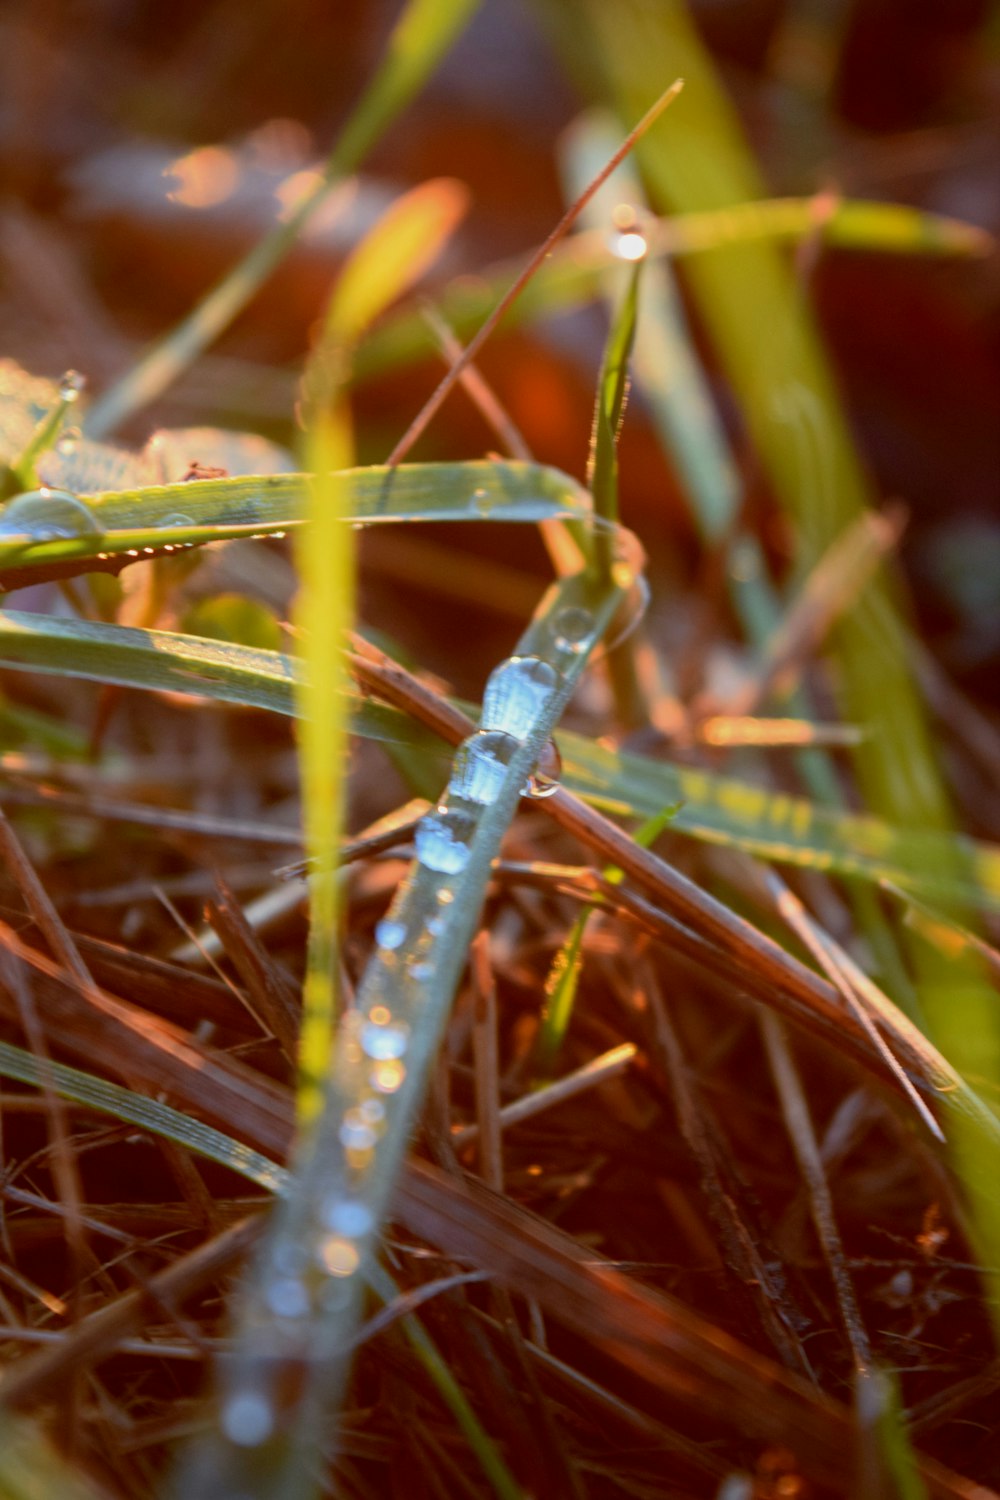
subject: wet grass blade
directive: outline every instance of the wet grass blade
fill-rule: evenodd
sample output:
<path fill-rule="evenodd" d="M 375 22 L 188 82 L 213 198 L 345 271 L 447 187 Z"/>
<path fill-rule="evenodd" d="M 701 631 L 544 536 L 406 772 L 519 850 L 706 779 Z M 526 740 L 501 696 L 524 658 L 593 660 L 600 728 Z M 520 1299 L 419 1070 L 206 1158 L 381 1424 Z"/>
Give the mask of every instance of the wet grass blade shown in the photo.
<path fill-rule="evenodd" d="M 298 202 L 288 216 L 251 250 L 162 341 L 152 347 L 138 365 L 91 407 L 85 426 L 93 437 L 108 433 L 163 392 L 184 368 L 206 349 L 243 309 L 295 243 L 304 226 L 343 178 L 351 174 L 398 114 L 412 101 L 474 12 L 479 0 L 410 0 L 390 35 L 382 62 L 354 110 L 315 185 Z"/>
<path fill-rule="evenodd" d="M 48 525 L 44 508 L 35 510 L 31 521 L 36 534 L 16 532 L 16 513 L 6 512 L 6 531 L 0 529 L 0 588 L 8 589 L 44 579 L 46 569 L 75 562 L 85 572 L 87 562 L 173 551 L 217 541 L 279 534 L 307 522 L 309 474 L 281 474 L 206 480 L 98 494 L 74 500 L 72 513 L 53 510 Z M 376 466 L 347 469 L 337 476 L 343 491 L 343 521 L 364 525 L 397 521 L 492 520 L 532 524 L 549 519 L 587 518 L 590 500 L 575 480 L 550 467 L 517 461 L 486 460 L 449 464 L 402 465 L 393 469 Z M 39 531 L 75 524 L 78 534 L 40 537 Z"/>

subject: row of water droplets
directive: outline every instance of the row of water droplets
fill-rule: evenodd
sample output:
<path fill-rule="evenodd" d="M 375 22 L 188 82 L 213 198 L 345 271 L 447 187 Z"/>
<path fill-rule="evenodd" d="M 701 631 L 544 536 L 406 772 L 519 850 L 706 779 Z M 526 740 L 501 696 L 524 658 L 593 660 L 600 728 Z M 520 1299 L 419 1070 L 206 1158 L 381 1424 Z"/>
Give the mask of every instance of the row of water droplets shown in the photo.
<path fill-rule="evenodd" d="M 391 1137 L 395 1106 L 400 1106 L 413 1052 L 427 1053 L 426 1039 L 417 1047 L 422 990 L 433 971 L 434 947 L 443 933 L 454 894 L 451 881 L 465 869 L 477 823 L 499 795 L 510 762 L 531 734 L 549 699 L 564 687 L 558 662 L 571 663 L 592 644 L 598 626 L 590 610 L 569 603 L 556 611 L 550 625 L 552 662 L 533 655 L 514 655 L 497 666 L 486 683 L 480 727 L 456 751 L 451 778 L 439 805 L 422 819 L 415 832 L 417 873 L 376 928 L 377 961 L 339 1031 L 332 1098 L 337 1100 L 336 1114 L 322 1129 L 322 1140 L 300 1177 L 298 1220 L 275 1235 L 258 1278 L 250 1324 L 274 1330 L 267 1356 L 234 1371 L 222 1408 L 222 1429 L 236 1446 L 253 1449 L 269 1441 L 281 1429 L 281 1371 L 291 1361 L 316 1358 L 319 1320 L 338 1320 L 357 1298 L 365 1248 L 376 1227 L 378 1205 L 372 1182 L 380 1142 Z M 557 786 L 558 753 L 549 741 L 524 793 L 545 796 Z"/>

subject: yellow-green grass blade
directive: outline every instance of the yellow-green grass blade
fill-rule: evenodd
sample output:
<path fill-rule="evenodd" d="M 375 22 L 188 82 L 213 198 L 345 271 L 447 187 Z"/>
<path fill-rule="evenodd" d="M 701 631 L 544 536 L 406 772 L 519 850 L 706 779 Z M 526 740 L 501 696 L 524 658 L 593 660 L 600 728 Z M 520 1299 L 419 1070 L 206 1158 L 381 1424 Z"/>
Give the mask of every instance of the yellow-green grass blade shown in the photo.
<path fill-rule="evenodd" d="M 339 890 L 336 868 L 342 823 L 348 724 L 343 644 L 353 621 L 354 576 L 349 487 L 342 476 L 352 460 L 351 424 L 345 392 L 355 344 L 368 324 L 418 279 L 442 250 L 465 209 L 465 193 L 447 180 L 424 184 L 396 199 L 348 259 L 331 295 L 323 328 L 304 375 L 305 458 L 314 477 L 309 488 L 308 527 L 297 535 L 296 560 L 301 583 L 296 609 L 306 671 L 298 686 L 299 740 L 306 853 L 312 864 L 309 939 L 299 1051 L 298 1112 L 300 1127 L 315 1119 L 321 1110 L 335 1024 Z"/>
<path fill-rule="evenodd" d="M 287 216 L 247 254 L 162 341 L 152 347 L 138 365 L 91 407 L 85 426 L 94 437 L 105 434 L 161 394 L 185 367 L 207 348 L 244 308 L 294 244 L 304 226 L 343 178 L 356 170 L 361 161 L 400 112 L 412 101 L 476 9 L 479 0 L 409 0 L 395 25 L 377 71 L 349 118 L 315 185 L 305 193 Z"/>

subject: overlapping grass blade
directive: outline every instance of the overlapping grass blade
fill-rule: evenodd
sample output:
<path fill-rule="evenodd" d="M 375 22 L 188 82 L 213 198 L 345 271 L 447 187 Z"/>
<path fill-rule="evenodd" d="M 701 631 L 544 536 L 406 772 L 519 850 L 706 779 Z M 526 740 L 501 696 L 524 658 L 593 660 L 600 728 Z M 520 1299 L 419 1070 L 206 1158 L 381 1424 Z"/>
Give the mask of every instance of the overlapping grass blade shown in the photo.
<path fill-rule="evenodd" d="M 76 562 L 84 572 L 88 560 L 177 550 L 214 541 L 279 534 L 305 523 L 308 516 L 308 474 L 279 474 L 206 480 L 99 494 L 80 500 L 82 528 L 80 534 L 39 539 L 37 535 L 0 534 L 0 587 L 22 586 L 49 565 Z M 587 518 L 590 501 L 577 482 L 551 467 L 517 461 L 481 460 L 469 462 L 353 468 L 337 475 L 343 491 L 343 521 L 363 525 L 405 521 L 503 521 L 535 524 L 541 520 Z"/>
<path fill-rule="evenodd" d="M 1000 849 L 989 843 L 934 832 L 899 828 L 870 815 L 846 813 L 719 774 L 615 750 L 566 730 L 559 735 L 566 786 L 615 817 L 647 819 L 669 804 L 681 803 L 672 828 L 697 838 L 758 853 L 772 860 L 876 882 L 886 879 L 933 900 L 1000 908 Z M 295 714 L 294 687 L 297 668 L 292 657 L 201 638 L 0 610 L 0 664 L 144 689 L 178 692 L 289 715 Z M 349 694 L 353 733 L 426 752 L 442 751 L 440 738 L 402 713 L 363 694 Z"/>
<path fill-rule="evenodd" d="M 416 863 L 389 911 L 394 940 L 378 948 L 335 1041 L 331 1082 L 323 1114 L 308 1138 L 242 1311 L 240 1349 L 225 1371 L 220 1432 L 203 1447 L 196 1464 L 198 1494 L 229 1487 L 262 1496 L 306 1496 L 314 1492 L 313 1445 L 326 1413 L 339 1398 L 347 1371 L 352 1333 L 359 1314 L 363 1268 L 386 1208 L 481 908 L 493 860 L 535 762 L 585 665 L 588 647 L 607 626 L 624 590 L 600 588 L 586 575 L 576 575 L 549 590 L 517 653 L 554 664 L 555 685 L 531 707 L 530 724 L 478 814 L 461 864 L 442 871 L 425 862 Z M 290 1274 L 304 1300 L 302 1317 L 280 1316 Z M 567 653 L 560 631 L 568 610 L 587 628 Z M 292 1371 L 299 1388 L 291 1409 L 281 1396 Z"/>

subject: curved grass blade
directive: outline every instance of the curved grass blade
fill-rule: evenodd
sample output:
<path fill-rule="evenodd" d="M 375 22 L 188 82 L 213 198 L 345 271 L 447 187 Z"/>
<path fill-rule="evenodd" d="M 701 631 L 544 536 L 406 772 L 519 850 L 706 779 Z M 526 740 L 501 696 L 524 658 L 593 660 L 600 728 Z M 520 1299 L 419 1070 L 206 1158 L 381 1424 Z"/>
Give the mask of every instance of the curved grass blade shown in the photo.
<path fill-rule="evenodd" d="M 139 364 L 92 406 L 85 425 L 92 436 L 105 434 L 161 394 L 185 367 L 206 349 L 251 299 L 287 253 L 308 221 L 342 179 L 354 171 L 385 129 L 415 96 L 477 8 L 478 0 L 409 0 L 390 36 L 381 64 L 349 119 L 314 186 L 303 195 L 284 221 L 278 224 L 201 301 L 172 332 L 149 350 Z"/>
<path fill-rule="evenodd" d="M 0 513 L 0 588 L 25 585 L 47 566 L 119 556 L 139 556 L 222 540 L 273 535 L 305 523 L 308 517 L 308 474 L 278 474 L 204 480 L 61 499 L 54 494 L 48 523 L 43 503 L 32 511 L 30 532 L 18 533 L 17 511 L 9 507 Z M 590 500 L 578 483 L 554 468 L 520 461 L 485 460 L 348 469 L 337 475 L 343 490 L 343 521 L 364 525 L 408 521 L 502 521 L 534 524 L 545 519 L 586 519 Z"/>

